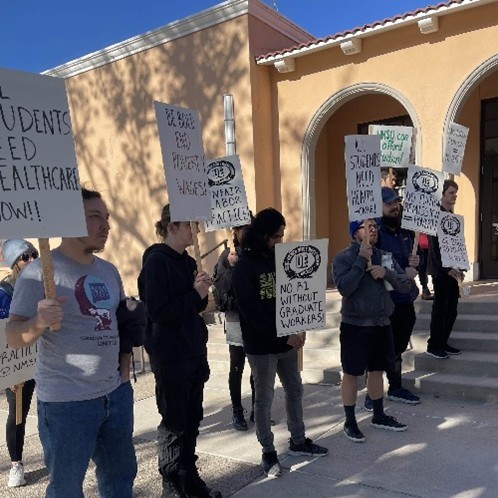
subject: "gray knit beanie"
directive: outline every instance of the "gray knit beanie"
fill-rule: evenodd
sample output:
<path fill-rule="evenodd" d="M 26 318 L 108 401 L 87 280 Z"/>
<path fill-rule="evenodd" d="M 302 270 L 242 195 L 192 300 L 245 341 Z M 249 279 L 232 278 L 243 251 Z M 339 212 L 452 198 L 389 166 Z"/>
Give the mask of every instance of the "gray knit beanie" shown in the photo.
<path fill-rule="evenodd" d="M 29 242 L 23 239 L 7 239 L 2 244 L 2 251 L 5 261 L 10 268 L 14 268 L 13 267 L 19 257 L 24 253 L 29 253 L 37 251 L 35 247 Z"/>

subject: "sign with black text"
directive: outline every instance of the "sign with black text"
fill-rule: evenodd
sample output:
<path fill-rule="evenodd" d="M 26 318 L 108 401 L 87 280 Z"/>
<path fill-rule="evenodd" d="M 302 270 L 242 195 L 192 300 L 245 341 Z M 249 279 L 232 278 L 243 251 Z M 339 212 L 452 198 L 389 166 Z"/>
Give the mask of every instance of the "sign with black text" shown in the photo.
<path fill-rule="evenodd" d="M 77 237 L 87 235 L 87 231 L 73 139 L 71 124 L 64 79 L 12 70 L 0 69 L 0 237 L 4 239 L 31 237 L 35 238 L 64 237 Z"/>
<path fill-rule="evenodd" d="M 444 152 L 442 170 L 454 175 L 460 175 L 461 171 L 469 128 L 455 123 L 450 123 L 447 134 Z"/>
<path fill-rule="evenodd" d="M 206 161 L 206 166 L 211 202 L 212 218 L 204 224 L 206 232 L 218 229 L 236 227 L 250 224 L 251 221 L 239 157 L 236 155 Z"/>
<path fill-rule="evenodd" d="M 328 239 L 318 239 L 309 241 L 275 244 L 276 272 L 276 314 L 277 336 L 284 336 L 293 334 L 297 332 L 325 327 L 326 323 L 325 299 L 326 295 Z"/>
<path fill-rule="evenodd" d="M 345 139 L 345 158 L 349 221 L 360 221 L 366 218 L 382 217 L 382 208 L 380 160 L 380 135 L 347 135 Z"/>
<path fill-rule="evenodd" d="M 408 174 L 402 214 L 402 228 L 416 231 L 431 235 L 436 235 L 439 217 L 440 207 L 444 177 L 442 172 L 416 166 L 412 166 L 408 168 Z"/>
<path fill-rule="evenodd" d="M 36 343 L 30 346 L 24 347 L 17 349 L 13 349 L 7 346 L 5 334 L 5 327 L 7 323 L 7 319 L 0 319 L 0 389 L 4 390 L 12 386 L 28 381 L 34 377 L 36 366 L 36 353 L 37 355 Z"/>
<path fill-rule="evenodd" d="M 178 107 L 156 101 L 154 103 L 161 147 L 172 221 L 205 221 L 211 219 L 211 205 L 208 186 L 208 180 L 205 167 L 201 125 L 197 111 Z"/>
<path fill-rule="evenodd" d="M 469 265 L 464 234 L 464 221 L 463 216 L 458 215 L 448 212 L 440 211 L 437 233 L 441 256 L 442 266 L 446 268 L 454 268 L 462 270 L 469 270 Z"/>
<path fill-rule="evenodd" d="M 379 135 L 381 139 L 380 148 L 381 152 L 380 167 L 390 167 L 394 168 L 407 167 L 410 163 L 413 131 L 413 127 L 401 126 L 375 125 L 369 126 L 369 134 Z"/>

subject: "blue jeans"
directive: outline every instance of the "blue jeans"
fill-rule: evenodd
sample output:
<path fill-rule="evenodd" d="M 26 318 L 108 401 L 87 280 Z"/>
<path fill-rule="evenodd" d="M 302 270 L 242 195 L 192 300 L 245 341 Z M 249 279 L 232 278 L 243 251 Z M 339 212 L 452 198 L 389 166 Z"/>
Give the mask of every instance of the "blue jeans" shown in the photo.
<path fill-rule="evenodd" d="M 302 404 L 303 390 L 301 376 L 298 369 L 297 350 L 293 349 L 284 353 L 260 355 L 247 355 L 255 385 L 255 403 L 254 408 L 256 432 L 258 440 L 261 444 L 263 453 L 275 451 L 273 433 L 271 429 L 271 408 L 274 396 L 275 377 L 277 373 L 284 388 L 287 417 L 287 424 L 293 443 L 298 445 L 305 443 L 305 428 L 303 420 L 303 411 Z"/>
<path fill-rule="evenodd" d="M 101 498 L 131 498 L 133 482 L 137 471 L 136 458 L 132 440 L 133 424 L 133 391 L 131 385 L 128 381 L 109 394 L 95 399 L 72 402 L 46 402 L 38 401 L 38 416 L 39 434 L 44 452 L 44 461 L 50 475 L 50 481 L 46 491 L 46 498 L 83 498 L 82 484 L 91 458 L 95 461 L 99 494 Z"/>

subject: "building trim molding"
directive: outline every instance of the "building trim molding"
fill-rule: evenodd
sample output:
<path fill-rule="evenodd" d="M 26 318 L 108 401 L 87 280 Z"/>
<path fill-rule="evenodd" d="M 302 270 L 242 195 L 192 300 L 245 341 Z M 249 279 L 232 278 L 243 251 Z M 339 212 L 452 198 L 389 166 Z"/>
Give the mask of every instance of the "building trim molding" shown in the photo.
<path fill-rule="evenodd" d="M 410 117 L 413 123 L 415 139 L 415 158 L 417 165 L 420 161 L 421 149 L 421 136 L 420 122 L 414 106 L 405 96 L 390 86 L 381 83 L 371 82 L 364 82 L 355 84 L 340 90 L 328 98 L 318 109 L 310 121 L 303 137 L 301 152 L 301 185 L 302 207 L 302 234 L 303 240 L 316 239 L 316 217 L 315 168 L 315 152 L 319 136 L 327 122 L 339 108 L 349 101 L 360 96 L 370 94 L 381 94 L 391 96 L 403 105 Z"/>
<path fill-rule="evenodd" d="M 86 72 L 160 45 L 244 15 L 249 14 L 253 16 L 282 33 L 294 43 L 302 43 L 314 39 L 312 35 L 259 0 L 229 0 L 180 20 L 172 22 L 162 27 L 146 32 L 92 53 L 45 71 L 41 74 L 67 78 Z"/>

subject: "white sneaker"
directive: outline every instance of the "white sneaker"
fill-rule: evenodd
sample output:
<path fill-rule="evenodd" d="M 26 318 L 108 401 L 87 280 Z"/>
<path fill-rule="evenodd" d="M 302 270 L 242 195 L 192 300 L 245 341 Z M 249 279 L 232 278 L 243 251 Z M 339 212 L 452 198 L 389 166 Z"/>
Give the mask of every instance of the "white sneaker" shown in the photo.
<path fill-rule="evenodd" d="M 25 485 L 26 481 L 24 477 L 24 468 L 22 464 L 16 464 L 18 465 L 13 465 L 11 469 L 9 474 L 8 487 L 12 488 L 15 487 L 19 487 Z"/>

